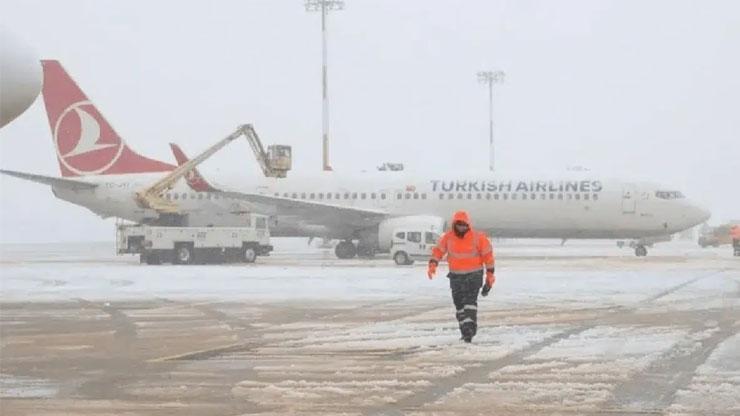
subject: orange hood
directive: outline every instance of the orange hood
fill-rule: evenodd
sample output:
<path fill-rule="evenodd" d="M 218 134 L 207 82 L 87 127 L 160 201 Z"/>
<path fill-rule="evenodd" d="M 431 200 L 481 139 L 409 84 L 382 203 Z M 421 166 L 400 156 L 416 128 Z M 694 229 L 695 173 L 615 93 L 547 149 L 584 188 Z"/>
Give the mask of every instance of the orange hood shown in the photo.
<path fill-rule="evenodd" d="M 452 220 L 449 227 L 453 228 L 455 223 L 456 222 L 460 221 L 465 223 L 469 226 L 468 227 L 472 229 L 472 224 L 470 220 L 470 218 L 467 212 L 463 210 L 462 210 L 455 212 L 452 218 Z"/>

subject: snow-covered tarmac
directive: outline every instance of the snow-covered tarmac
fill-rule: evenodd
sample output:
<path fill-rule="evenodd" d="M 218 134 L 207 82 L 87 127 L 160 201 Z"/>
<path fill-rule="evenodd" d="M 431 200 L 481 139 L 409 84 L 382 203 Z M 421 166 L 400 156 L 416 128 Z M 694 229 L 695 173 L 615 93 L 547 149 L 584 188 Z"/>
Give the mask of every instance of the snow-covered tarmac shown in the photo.
<path fill-rule="evenodd" d="M 552 242 L 513 241 L 497 244 L 497 282 L 490 297 L 479 301 L 480 331 L 472 345 L 460 344 L 446 277 L 427 281 L 423 264 L 397 268 L 388 259 L 338 261 L 327 251 L 306 248 L 303 241 L 277 241 L 278 252 L 255 265 L 203 266 L 141 266 L 134 257 L 115 257 L 111 245 L 97 244 L 1 246 L 0 361 L 0 409 L 2 414 L 65 415 L 120 414 L 135 415 L 356 414 L 360 415 L 553 414 L 669 414 L 673 415 L 740 414 L 740 259 L 731 257 L 729 247 L 702 250 L 687 242 L 658 245 L 647 258 L 638 258 L 610 243 L 570 242 L 563 248 Z"/>

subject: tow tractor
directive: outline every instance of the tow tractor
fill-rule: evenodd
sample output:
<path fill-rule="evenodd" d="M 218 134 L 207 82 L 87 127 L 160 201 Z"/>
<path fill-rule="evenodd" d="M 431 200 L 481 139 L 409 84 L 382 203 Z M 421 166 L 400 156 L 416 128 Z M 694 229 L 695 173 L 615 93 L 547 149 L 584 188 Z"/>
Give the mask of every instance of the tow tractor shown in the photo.
<path fill-rule="evenodd" d="M 167 175 L 149 187 L 136 193 L 137 204 L 143 208 L 154 210 L 158 216 L 146 224 L 117 225 L 117 254 L 138 253 L 142 263 L 155 264 L 170 262 L 177 264 L 215 263 L 239 261 L 251 263 L 255 261 L 258 255 L 267 255 L 271 250 L 267 216 L 251 213 L 247 227 L 192 227 L 187 225 L 187 217 L 181 213 L 176 201 L 164 198 L 164 194 L 186 175 L 218 151 L 241 136 L 246 138 L 265 176 L 269 177 L 284 178 L 291 167 L 291 147 L 282 145 L 271 145 L 266 152 L 256 132 L 251 124 L 239 125 L 235 131 L 194 158 L 179 166 Z"/>
<path fill-rule="evenodd" d="M 247 226 L 237 227 L 192 227 L 158 226 L 135 224 L 117 224 L 116 250 L 118 254 L 139 254 L 141 263 L 152 265 L 164 263 L 187 264 L 232 263 L 237 262 L 254 263 L 259 255 L 268 255 L 273 248 L 270 244 L 270 238 L 267 215 L 249 214 Z"/>
<path fill-rule="evenodd" d="M 399 228 L 394 230 L 391 246 L 390 254 L 397 265 L 412 265 L 416 259 L 424 261 L 429 259 L 432 249 L 437 243 L 439 239 L 439 234 L 432 230 L 422 229 L 411 229 Z"/>

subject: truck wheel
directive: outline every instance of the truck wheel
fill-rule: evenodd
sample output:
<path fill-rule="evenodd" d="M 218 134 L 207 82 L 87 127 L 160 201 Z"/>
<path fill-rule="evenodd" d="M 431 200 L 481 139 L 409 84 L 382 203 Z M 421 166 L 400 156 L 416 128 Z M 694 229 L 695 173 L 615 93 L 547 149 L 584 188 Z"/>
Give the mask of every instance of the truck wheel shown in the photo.
<path fill-rule="evenodd" d="M 242 254 L 242 258 L 244 262 L 249 263 L 253 263 L 255 262 L 257 257 L 257 253 L 254 247 L 252 246 L 246 246 L 243 250 Z"/>
<path fill-rule="evenodd" d="M 175 260 L 174 258 L 176 264 L 189 264 L 192 262 L 193 258 L 192 248 L 187 245 L 179 245 L 175 251 Z"/>
<path fill-rule="evenodd" d="M 397 265 L 408 265 L 410 260 L 407 254 L 403 251 L 398 251 L 394 256 L 394 260 Z"/>

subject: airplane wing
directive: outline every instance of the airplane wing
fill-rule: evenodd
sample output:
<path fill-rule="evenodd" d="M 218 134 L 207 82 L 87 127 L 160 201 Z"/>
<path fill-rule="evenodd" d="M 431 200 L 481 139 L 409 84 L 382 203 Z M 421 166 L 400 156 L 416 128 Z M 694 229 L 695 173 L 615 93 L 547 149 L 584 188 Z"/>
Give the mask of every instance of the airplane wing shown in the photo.
<path fill-rule="evenodd" d="M 226 197 L 247 202 L 253 204 L 272 207 L 282 216 L 292 216 L 310 219 L 311 224 L 330 225 L 336 224 L 340 217 L 342 222 L 357 226 L 374 225 L 389 215 L 385 211 L 344 206 L 315 201 L 309 201 L 251 193 L 228 191 L 223 191 L 218 193 Z"/>
<path fill-rule="evenodd" d="M 53 186 L 54 187 L 76 190 L 92 189 L 98 186 L 97 184 L 76 180 L 64 178 L 60 178 L 41 175 L 8 170 L 0 170 L 0 173 L 19 178 L 35 182 Z"/>

